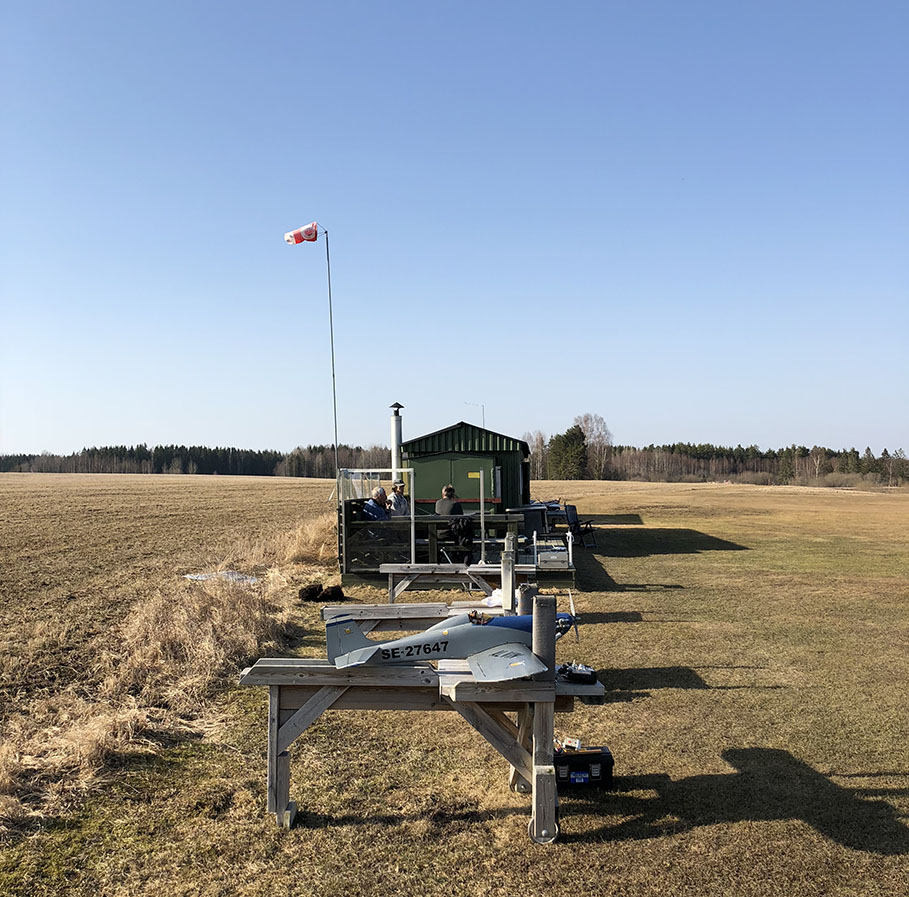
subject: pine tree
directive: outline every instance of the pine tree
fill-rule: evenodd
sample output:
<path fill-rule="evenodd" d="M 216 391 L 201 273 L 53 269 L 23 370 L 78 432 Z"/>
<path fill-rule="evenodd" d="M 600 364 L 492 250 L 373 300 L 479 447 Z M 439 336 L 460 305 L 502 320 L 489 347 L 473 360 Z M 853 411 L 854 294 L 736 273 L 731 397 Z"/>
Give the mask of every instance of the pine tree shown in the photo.
<path fill-rule="evenodd" d="M 563 434 L 554 436 L 550 441 L 549 454 L 549 475 L 556 479 L 584 479 L 588 474 L 588 463 L 586 439 L 580 426 L 574 425 Z"/>

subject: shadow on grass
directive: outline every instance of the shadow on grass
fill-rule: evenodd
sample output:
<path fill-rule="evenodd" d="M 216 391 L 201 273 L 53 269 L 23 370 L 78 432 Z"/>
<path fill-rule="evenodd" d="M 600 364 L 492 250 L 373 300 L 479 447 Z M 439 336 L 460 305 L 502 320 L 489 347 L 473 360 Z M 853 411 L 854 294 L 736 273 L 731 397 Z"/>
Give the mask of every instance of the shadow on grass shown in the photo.
<path fill-rule="evenodd" d="M 602 669 L 597 671 L 598 680 L 602 683 L 605 689 L 604 699 L 608 703 L 626 702 L 649 697 L 652 690 L 663 689 L 707 690 L 773 690 L 785 687 L 777 684 L 709 685 L 696 670 L 689 667 L 673 667 L 616 669 Z M 709 666 L 704 669 L 762 669 L 764 668 L 736 665 Z"/>
<path fill-rule="evenodd" d="M 601 558 L 588 551 L 575 550 L 573 555 L 579 587 L 585 591 L 596 592 L 658 592 L 683 589 L 683 585 L 675 584 L 647 583 L 633 583 L 619 584 L 612 578 L 603 565 Z"/>
<path fill-rule="evenodd" d="M 583 833 L 572 834 L 563 824 L 562 840 L 569 843 L 647 839 L 689 831 L 700 826 L 746 821 L 803 820 L 823 835 L 850 849 L 886 855 L 909 855 L 909 827 L 900 822 L 896 810 L 886 802 L 859 797 L 860 789 L 843 788 L 788 752 L 777 748 L 726 749 L 721 756 L 738 771 L 728 774 L 693 776 L 675 781 L 664 775 L 633 776 L 618 780 L 619 791 L 588 796 L 573 793 L 561 804 L 563 817 L 569 816 L 573 802 L 585 813 L 596 812 L 627 817 L 623 821 Z M 634 795 L 640 791 L 656 792 L 656 797 Z"/>
<path fill-rule="evenodd" d="M 457 831 L 463 831 L 463 824 L 475 824 L 516 815 L 527 815 L 527 807 L 518 806 L 484 810 L 469 809 L 461 810 L 449 810 L 441 809 L 428 813 L 419 812 L 413 813 L 373 814 L 353 813 L 338 815 L 299 810 L 294 821 L 293 829 L 324 829 L 348 826 L 368 826 L 379 825 L 392 827 L 399 826 L 403 823 L 426 821 L 441 830 L 451 826 Z"/>
<path fill-rule="evenodd" d="M 598 678 L 603 683 L 608 695 L 610 691 L 640 692 L 649 690 L 666 688 L 689 689 L 709 689 L 708 683 L 691 667 L 662 667 L 656 668 L 607 669 L 598 671 Z"/>
<path fill-rule="evenodd" d="M 610 557 L 644 557 L 656 555 L 685 554 L 695 554 L 707 551 L 736 551 L 749 550 L 745 546 L 695 530 L 683 528 L 644 528 L 601 531 L 597 533 L 598 548 L 596 553 Z"/>
<path fill-rule="evenodd" d="M 591 520 L 595 526 L 643 525 L 643 520 L 640 514 L 634 513 L 626 513 L 628 514 L 582 515 L 583 520 Z"/>
<path fill-rule="evenodd" d="M 296 651 L 302 648 L 313 646 L 322 646 L 324 635 L 324 630 L 321 631 L 313 626 L 307 626 L 297 622 L 289 622 L 284 626 L 283 637 L 283 650 L 279 653 L 283 654 Z M 255 662 L 255 657 L 249 663 Z"/>
<path fill-rule="evenodd" d="M 612 612 L 585 612 L 578 617 L 579 625 L 595 624 L 602 623 L 639 623 L 644 622 L 643 614 L 639 611 L 616 611 Z"/>

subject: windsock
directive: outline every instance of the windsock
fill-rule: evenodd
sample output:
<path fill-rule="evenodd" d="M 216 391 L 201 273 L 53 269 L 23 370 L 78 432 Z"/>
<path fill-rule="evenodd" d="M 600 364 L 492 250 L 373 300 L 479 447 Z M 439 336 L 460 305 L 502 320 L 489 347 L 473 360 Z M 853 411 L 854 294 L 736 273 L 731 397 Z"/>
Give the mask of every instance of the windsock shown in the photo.
<path fill-rule="evenodd" d="M 318 234 L 318 226 L 317 222 L 311 222 L 313 223 L 284 234 L 284 241 L 292 245 L 304 242 L 316 242 Z"/>

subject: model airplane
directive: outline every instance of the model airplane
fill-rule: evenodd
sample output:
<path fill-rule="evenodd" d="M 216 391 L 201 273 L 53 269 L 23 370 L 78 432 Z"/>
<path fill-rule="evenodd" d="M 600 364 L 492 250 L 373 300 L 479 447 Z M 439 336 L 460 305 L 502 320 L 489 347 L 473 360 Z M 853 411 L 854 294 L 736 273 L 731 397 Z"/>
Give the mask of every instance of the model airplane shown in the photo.
<path fill-rule="evenodd" d="M 489 616 L 475 610 L 440 622 L 421 633 L 379 643 L 367 638 L 351 617 L 334 618 L 326 623 L 326 640 L 329 660 L 339 668 L 364 665 L 383 665 L 406 664 L 421 660 L 466 659 L 476 680 L 480 682 L 494 682 L 529 676 L 544 671 L 547 666 L 531 652 L 533 615 Z M 577 625 L 575 615 L 559 612 L 556 616 L 556 640 Z"/>

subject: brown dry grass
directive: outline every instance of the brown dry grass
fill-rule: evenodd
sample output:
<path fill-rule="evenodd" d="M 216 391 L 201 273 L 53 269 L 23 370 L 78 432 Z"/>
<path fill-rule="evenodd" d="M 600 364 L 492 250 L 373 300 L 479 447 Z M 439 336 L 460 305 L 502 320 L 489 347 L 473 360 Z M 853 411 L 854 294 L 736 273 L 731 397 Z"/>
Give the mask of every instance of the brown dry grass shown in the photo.
<path fill-rule="evenodd" d="M 337 541 L 337 516 L 332 512 L 319 515 L 301 522 L 282 541 L 281 554 L 284 564 L 336 565 L 338 552 Z"/>
<path fill-rule="evenodd" d="M 505 764 L 453 714 L 328 712 L 293 748 L 291 793 L 304 809 L 297 829 L 281 834 L 264 812 L 265 703 L 261 688 L 220 692 L 205 736 L 124 761 L 82 811 L 9 846 L 0 861 L 0 890 L 13 894 L 262 894 L 276 890 L 313 895 L 401 894 L 670 895 L 900 895 L 909 876 L 909 716 L 905 707 L 909 662 L 909 496 L 707 484 L 535 483 L 535 495 L 568 499 L 596 521 L 599 550 L 578 553 L 582 644 L 560 643 L 560 658 L 575 656 L 598 667 L 610 698 L 604 707 L 584 707 L 558 721 L 559 728 L 613 748 L 622 787 L 616 793 L 566 796 L 562 802 L 562 841 L 552 848 L 535 847 L 526 839 L 527 799 L 507 790 Z M 250 482 L 242 490 L 223 480 L 162 499 L 155 530 L 146 530 L 148 552 L 172 559 L 181 553 L 172 541 L 166 503 L 190 517 L 192 502 L 206 497 L 205 518 L 228 546 L 263 535 L 259 519 L 287 489 L 284 483 Z M 42 658 L 86 655 L 78 640 L 93 628 L 70 609 L 64 638 L 28 619 L 29 638 Z M 287 606 L 297 652 L 324 656 L 324 634 L 315 609 Z M 277 602 L 313 571 L 286 569 L 273 581 Z M 315 501 L 305 513 L 274 523 L 274 551 L 300 518 L 325 512 Z M 47 538 L 24 563 L 52 563 L 53 546 Z M 82 553 L 103 550 L 103 538 L 88 531 Z M 246 523 L 226 523 L 245 502 Z M 148 594 L 163 588 L 149 569 Z M 122 600 L 120 624 L 135 601 Z M 129 556 L 111 561 L 133 570 Z M 43 695 L 38 682 L 25 696 Z"/>
<path fill-rule="evenodd" d="M 331 514 L 306 519 L 291 531 L 242 531 L 222 537 L 224 560 L 213 562 L 211 545 L 197 546 L 198 565 L 221 569 L 238 566 L 247 571 L 264 573 L 260 586 L 252 587 L 218 579 L 191 583 L 171 572 L 163 577 L 161 587 L 130 603 L 118 599 L 116 606 L 125 616 L 112 622 L 107 632 L 85 639 L 85 630 L 93 621 L 47 615 L 26 623 L 28 635 L 15 650 L 4 651 L 0 673 L 4 684 L 19 685 L 17 706 L 5 705 L 0 752 L 0 829 L 65 809 L 95 786 L 112 759 L 143 746 L 140 737 L 153 731 L 156 736 L 188 729 L 187 722 L 198 717 L 206 697 L 245 661 L 279 645 L 286 621 L 280 607 L 290 580 L 280 570 L 267 564 L 313 561 L 325 556 L 324 543 L 332 543 Z M 121 524 L 117 504 L 130 478 L 85 478 L 82 499 L 100 503 L 105 523 L 81 534 L 97 551 L 106 553 Z M 13 559 L 29 559 L 38 532 L 10 524 L 5 549 Z M 19 476 L 4 482 L 6 523 L 10 523 L 24 484 L 34 479 Z M 213 484 L 200 478 L 182 485 L 185 499 L 204 508 Z M 10 585 L 4 580 L 3 614 L 13 615 L 20 604 L 11 593 L 21 579 Z M 59 477 L 62 495 L 69 496 L 80 478 Z M 45 533 L 45 551 L 53 559 L 56 533 Z M 46 496 L 47 476 L 34 478 L 37 494 Z M 166 516 L 191 513 L 174 501 Z M 77 564 L 91 562 L 91 550 L 82 557 L 66 556 Z M 7 647 L 16 647 L 16 634 L 5 631 Z M 48 687 L 68 674 L 70 678 L 60 690 Z M 172 485 L 170 478 L 162 478 L 162 492 Z M 76 657 L 82 662 L 78 671 L 72 667 Z M 135 482 L 136 492 L 141 495 L 143 483 Z M 158 563 L 174 560 L 163 554 Z M 145 573 L 138 564 L 137 580 Z M 56 525 L 58 514 L 48 513 Z"/>

